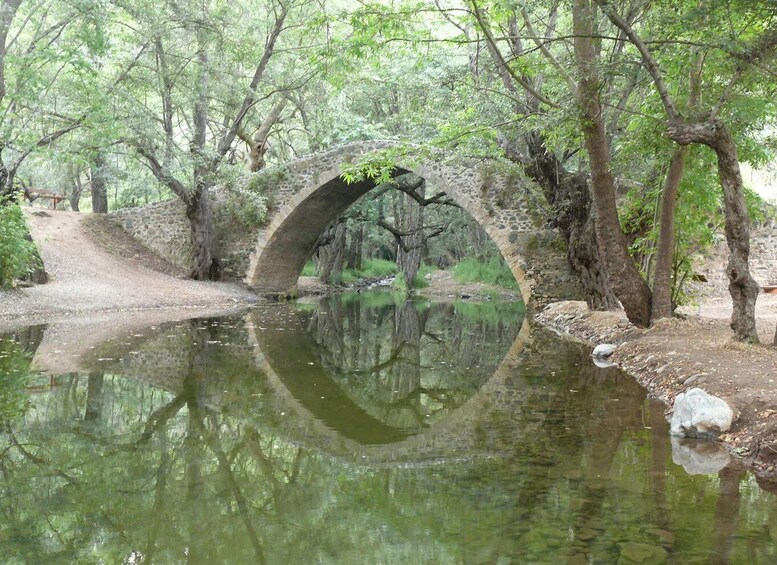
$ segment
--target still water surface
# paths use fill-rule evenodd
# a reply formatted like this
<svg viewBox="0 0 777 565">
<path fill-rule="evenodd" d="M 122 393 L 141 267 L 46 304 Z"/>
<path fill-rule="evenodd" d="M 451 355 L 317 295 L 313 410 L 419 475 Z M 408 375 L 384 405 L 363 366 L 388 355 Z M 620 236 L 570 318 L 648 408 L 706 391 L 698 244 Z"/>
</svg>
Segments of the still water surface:
<svg viewBox="0 0 777 565">
<path fill-rule="evenodd" d="M 777 563 L 777 500 L 747 473 L 731 467 L 704 475 L 690 475 L 673 462 L 662 406 L 648 401 L 638 385 L 615 369 L 596 369 L 584 349 L 524 322 L 522 304 L 407 301 L 385 292 L 333 296 L 317 304 L 271 304 L 240 316 L 168 323 L 107 341 L 79 360 L 83 372 L 43 375 L 30 369 L 46 329 L 38 327 L 0 338 L 0 412 L 6 426 L 0 443 L 0 562 L 5 563 L 761 563 Z"/>
</svg>

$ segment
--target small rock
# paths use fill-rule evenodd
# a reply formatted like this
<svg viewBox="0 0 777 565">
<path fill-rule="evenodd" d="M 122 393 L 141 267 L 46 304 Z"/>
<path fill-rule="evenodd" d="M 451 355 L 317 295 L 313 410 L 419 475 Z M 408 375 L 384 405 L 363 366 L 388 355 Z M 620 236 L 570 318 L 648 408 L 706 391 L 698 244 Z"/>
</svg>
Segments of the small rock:
<svg viewBox="0 0 777 565">
<path fill-rule="evenodd" d="M 713 396 L 698 388 L 694 388 L 677 396 L 675 400 L 670 432 L 672 435 L 688 437 L 713 437 L 722 432 L 726 431 L 730 428 L 734 415 L 730 406 L 723 399 Z"/>
<path fill-rule="evenodd" d="M 591 355 L 595 358 L 605 358 L 610 357 L 614 352 L 617 347 L 613 344 L 604 343 L 596 346 Z"/>
<path fill-rule="evenodd" d="M 682 381 L 682 384 L 689 385 L 693 384 L 694 383 L 699 380 L 702 376 L 705 376 L 702 374 L 696 374 L 686 378 Z"/>
</svg>

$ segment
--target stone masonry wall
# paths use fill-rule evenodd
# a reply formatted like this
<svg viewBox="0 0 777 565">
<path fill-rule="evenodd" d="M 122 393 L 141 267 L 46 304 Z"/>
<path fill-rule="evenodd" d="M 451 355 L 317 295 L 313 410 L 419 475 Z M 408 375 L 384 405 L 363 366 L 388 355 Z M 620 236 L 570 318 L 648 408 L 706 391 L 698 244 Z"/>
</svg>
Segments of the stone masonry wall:
<svg viewBox="0 0 777 565">
<path fill-rule="evenodd" d="M 161 257 L 175 265 L 188 270 L 192 267 L 191 260 L 193 254 L 189 221 L 186 217 L 184 204 L 177 198 L 140 207 L 124 209 L 108 214 L 112 219 L 132 236 Z M 210 191 L 211 207 L 214 225 L 214 235 L 216 252 L 222 263 L 225 275 L 229 278 L 239 281 L 243 278 L 248 267 L 249 257 L 255 245 L 258 227 L 253 229 L 237 226 L 227 209 L 226 202 L 227 194 L 225 190 L 217 188 Z"/>
<path fill-rule="evenodd" d="M 773 221 L 751 230 L 751 244 L 750 265 L 751 273 L 760 286 L 772 286 L 777 285 L 777 223 Z M 716 244 L 708 255 L 702 258 L 697 271 L 707 279 L 707 283 L 701 283 L 700 288 L 701 292 L 710 296 L 728 296 L 728 278 L 726 272 L 726 267 L 728 259 L 728 247 L 725 240 L 725 236 L 721 233 Z"/>
<path fill-rule="evenodd" d="M 378 150 L 395 146 L 393 142 L 361 142 L 343 146 L 257 173 L 274 202 L 266 227 L 247 229 L 237 224 L 227 211 L 227 193 L 222 188 L 211 191 L 216 252 L 228 277 L 244 281 L 261 292 L 285 292 L 293 287 L 316 239 L 330 222 L 374 185 L 366 181 L 350 186 L 341 179 L 341 164 L 355 161 Z M 578 278 L 568 269 L 563 242 L 556 232 L 544 227 L 543 199 L 534 185 L 524 178 L 502 170 L 490 169 L 486 165 L 441 154 L 401 157 L 408 163 L 399 163 L 400 170 L 413 171 L 427 180 L 427 195 L 443 191 L 474 218 L 486 231 L 500 250 L 520 285 L 525 300 L 540 304 L 559 299 L 583 299 L 582 288 Z M 139 241 L 168 261 L 189 270 L 192 254 L 189 225 L 182 201 L 175 199 L 138 208 L 126 209 L 112 213 L 114 220 Z"/>
</svg>

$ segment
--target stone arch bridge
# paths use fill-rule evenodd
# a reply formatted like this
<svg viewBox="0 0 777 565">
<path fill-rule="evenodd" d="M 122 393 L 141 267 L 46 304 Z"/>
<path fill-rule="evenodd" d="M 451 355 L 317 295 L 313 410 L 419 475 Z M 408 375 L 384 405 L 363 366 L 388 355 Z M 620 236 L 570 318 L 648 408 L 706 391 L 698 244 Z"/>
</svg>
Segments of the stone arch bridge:
<svg viewBox="0 0 777 565">
<path fill-rule="evenodd" d="M 542 221 L 537 202 L 539 196 L 529 182 L 508 174 L 496 172 L 476 163 L 452 162 L 449 156 L 423 157 L 411 154 L 395 163 L 397 174 L 412 172 L 426 180 L 428 195 L 444 192 L 479 223 L 500 250 L 516 279 L 526 302 L 580 296 L 577 280 L 567 268 L 562 244 L 555 233 L 542 227 Z M 284 177 L 274 188 L 276 207 L 266 228 L 260 232 L 255 250 L 251 256 L 245 282 L 261 293 L 294 294 L 299 274 L 312 253 L 317 239 L 330 223 L 376 185 L 370 180 L 349 184 L 342 179 L 343 165 L 357 162 L 372 153 L 394 146 L 392 142 L 356 142 L 288 163 Z M 498 206 L 497 202 L 506 200 L 506 191 L 510 192 L 509 204 Z M 539 259 L 536 266 L 531 258 Z M 274 174 L 271 169 L 263 174 Z"/>
<path fill-rule="evenodd" d="M 348 184 L 342 178 L 344 164 L 357 163 L 362 159 L 381 150 L 398 146 L 393 142 L 371 142 L 351 143 L 256 173 L 273 197 L 272 212 L 265 227 L 259 229 L 256 238 L 233 243 L 240 235 L 224 210 L 224 195 L 213 194 L 217 244 L 222 241 L 218 254 L 229 261 L 236 245 L 247 247 L 241 260 L 227 265 L 232 274 L 242 276 L 247 285 L 262 294 L 293 295 L 299 275 L 306 261 L 311 257 L 316 241 L 329 224 L 360 198 L 377 186 L 370 180 Z M 497 246 L 518 282 L 524 301 L 528 304 L 583 297 L 580 281 L 567 266 L 564 244 L 556 232 L 544 226 L 543 199 L 539 190 L 533 183 L 514 173 L 501 171 L 499 167 L 440 153 L 431 156 L 411 153 L 395 161 L 396 173 L 413 172 L 426 180 L 427 196 L 443 192 L 476 220 Z M 181 265 L 181 258 L 191 257 L 188 225 L 180 202 L 174 200 L 114 214 L 125 229 L 163 257 Z"/>
</svg>

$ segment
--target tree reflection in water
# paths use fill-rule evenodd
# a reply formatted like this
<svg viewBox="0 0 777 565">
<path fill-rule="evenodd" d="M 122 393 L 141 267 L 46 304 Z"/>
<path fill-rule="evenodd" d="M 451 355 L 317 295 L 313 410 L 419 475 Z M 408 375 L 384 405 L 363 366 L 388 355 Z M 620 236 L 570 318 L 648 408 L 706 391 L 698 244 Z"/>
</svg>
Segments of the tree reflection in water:
<svg viewBox="0 0 777 565">
<path fill-rule="evenodd" d="M 759 490 L 753 478 L 736 469 L 724 469 L 719 476 L 689 476 L 670 463 L 663 407 L 648 403 L 639 387 L 612 369 L 592 368 L 583 349 L 536 329 L 519 349 L 511 344 L 518 330 L 514 313 L 499 318 L 505 307 L 450 306 L 380 298 L 331 298 L 316 307 L 273 305 L 248 317 L 172 323 L 98 348 L 87 373 L 50 376 L 31 375 L 29 367 L 41 329 L 0 340 L 0 406 L 4 427 L 0 457 L 0 552 L 7 562 L 281 563 L 448 562 L 474 563 L 581 560 L 613 563 L 636 551 L 680 562 L 774 562 L 777 511 L 774 496 Z M 372 455 L 426 437 L 437 444 L 433 461 L 420 452 L 377 460 L 347 455 L 359 443 L 330 426 L 328 435 L 314 435 L 313 421 L 348 424 L 350 417 L 330 418 L 325 410 L 361 410 L 358 421 L 396 431 L 396 442 L 370 445 Z M 329 406 L 317 396 L 295 397 L 304 384 L 326 387 L 338 402 Z M 289 421 L 291 408 L 310 412 L 312 420 Z M 512 346 L 512 359 L 501 359 Z"/>
</svg>

